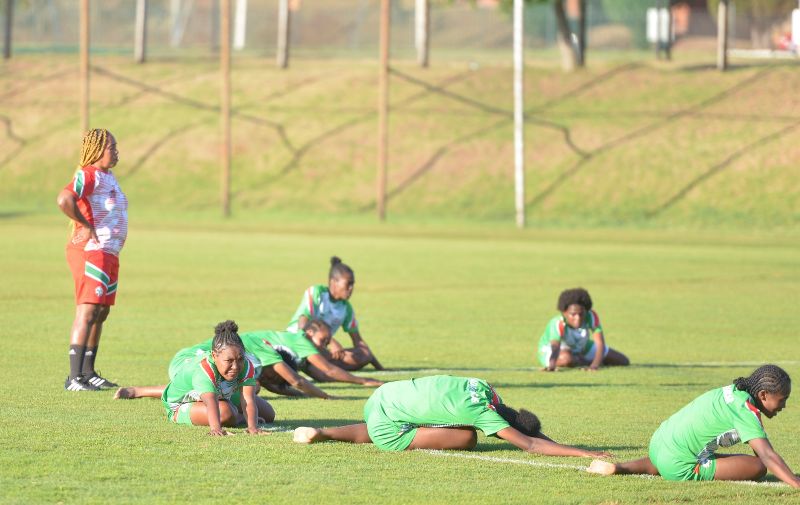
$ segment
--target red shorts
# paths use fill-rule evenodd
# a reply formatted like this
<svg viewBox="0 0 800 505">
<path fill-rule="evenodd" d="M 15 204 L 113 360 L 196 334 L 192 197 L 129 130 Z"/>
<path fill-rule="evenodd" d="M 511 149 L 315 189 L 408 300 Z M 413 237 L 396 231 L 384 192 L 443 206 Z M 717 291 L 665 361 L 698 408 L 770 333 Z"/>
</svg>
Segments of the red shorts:
<svg viewBox="0 0 800 505">
<path fill-rule="evenodd" d="M 84 251 L 81 247 L 67 246 L 66 251 L 67 261 L 72 274 L 75 286 L 75 293 L 76 305 L 85 304 L 114 305 L 117 291 L 119 264 L 119 260 L 117 256 L 100 251 Z"/>
</svg>

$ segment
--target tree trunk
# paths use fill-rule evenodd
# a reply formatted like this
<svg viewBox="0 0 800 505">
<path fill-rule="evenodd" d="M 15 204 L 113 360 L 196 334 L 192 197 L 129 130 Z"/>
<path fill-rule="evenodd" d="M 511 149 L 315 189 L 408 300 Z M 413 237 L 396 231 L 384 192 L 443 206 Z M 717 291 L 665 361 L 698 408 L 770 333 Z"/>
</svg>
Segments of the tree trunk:
<svg viewBox="0 0 800 505">
<path fill-rule="evenodd" d="M 586 61 L 587 32 L 586 28 L 587 24 L 587 0 L 579 0 L 579 21 L 577 38 L 578 36 L 578 58 L 577 62 L 579 67 L 585 67 Z"/>
<path fill-rule="evenodd" d="M 559 48 L 561 52 L 562 60 L 562 68 L 566 71 L 573 71 L 578 64 L 578 57 L 575 45 L 572 39 L 572 33 L 569 27 L 564 6 L 564 0 L 555 0 L 553 4 L 557 23 L 558 32 L 557 40 Z"/>
</svg>

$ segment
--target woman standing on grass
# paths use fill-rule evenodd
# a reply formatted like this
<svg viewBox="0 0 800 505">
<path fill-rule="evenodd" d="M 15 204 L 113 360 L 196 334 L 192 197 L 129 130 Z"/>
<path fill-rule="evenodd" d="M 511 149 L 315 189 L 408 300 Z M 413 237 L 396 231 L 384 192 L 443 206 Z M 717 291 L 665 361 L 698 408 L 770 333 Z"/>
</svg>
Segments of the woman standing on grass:
<svg viewBox="0 0 800 505">
<path fill-rule="evenodd" d="M 527 452 L 554 456 L 609 457 L 609 453 L 586 450 L 556 443 L 541 432 L 541 424 L 534 414 L 523 409 L 518 412 L 504 404 L 492 387 L 483 379 L 440 375 L 387 383 L 376 390 L 364 406 L 364 423 L 332 428 L 298 427 L 293 434 L 296 443 L 311 443 L 331 440 L 355 443 L 373 443 L 382 450 L 395 451 L 418 449 L 470 450 L 476 446 L 478 429 L 488 436 L 496 436 Z"/>
<path fill-rule="evenodd" d="M 318 348 L 325 358 L 344 370 L 358 370 L 371 363 L 376 370 L 384 369 L 361 336 L 358 324 L 349 300 L 353 292 L 355 279 L 353 270 L 334 255 L 330 260 L 331 265 L 327 287 L 323 285 L 310 286 L 305 292 L 300 304 L 286 330 L 295 333 L 306 327 L 308 320 L 321 320 L 330 328 L 331 337 L 333 337 L 339 328 L 343 327 L 352 340 L 353 347 L 345 349 L 334 337 L 330 339 L 326 346 Z"/>
<path fill-rule="evenodd" d="M 111 170 L 118 162 L 117 139 L 106 129 L 92 129 L 84 135 L 80 162 L 71 183 L 59 193 L 57 200 L 60 210 L 73 221 L 72 233 L 66 248 L 66 255 L 75 285 L 76 313 L 71 329 L 69 352 L 70 372 L 64 386 L 67 391 L 92 391 L 118 386 L 97 373 L 94 367 L 103 326 L 115 301 L 118 286 L 119 254 L 126 240 L 128 227 L 127 200 Z"/>
<path fill-rule="evenodd" d="M 617 464 L 596 460 L 589 466 L 589 472 L 605 475 L 620 474 L 640 474 L 661 475 L 667 480 L 759 480 L 769 471 L 792 487 L 800 487 L 800 481 L 770 444 L 762 425 L 761 414 L 771 419 L 784 408 L 791 391 L 790 375 L 776 365 L 763 365 L 746 378 L 740 377 L 730 385 L 712 390 L 700 396 L 662 423 L 650 440 L 649 457 Z M 748 443 L 757 456 L 741 454 L 715 454 L 718 448 L 732 446 L 739 442 Z"/>
</svg>

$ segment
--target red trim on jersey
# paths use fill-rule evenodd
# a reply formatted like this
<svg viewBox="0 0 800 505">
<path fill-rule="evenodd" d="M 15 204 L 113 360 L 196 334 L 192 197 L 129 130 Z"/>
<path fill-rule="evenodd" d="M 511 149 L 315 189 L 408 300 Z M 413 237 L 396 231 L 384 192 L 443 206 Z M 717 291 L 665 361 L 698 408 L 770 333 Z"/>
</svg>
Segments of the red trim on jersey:
<svg viewBox="0 0 800 505">
<path fill-rule="evenodd" d="M 600 322 L 598 314 L 593 310 L 591 310 L 590 313 L 593 319 L 592 326 L 592 328 L 596 328 L 596 327 L 600 326 Z"/>
<path fill-rule="evenodd" d="M 215 387 L 217 382 L 216 379 L 216 375 L 213 370 L 207 358 L 204 358 L 200 363 L 201 368 L 204 370 L 211 380 Z"/>
<path fill-rule="evenodd" d="M 357 322 L 355 318 L 356 317 L 352 317 L 351 322 L 348 328 L 348 330 L 352 330 L 356 328 L 357 328 Z"/>
<path fill-rule="evenodd" d="M 758 408 L 751 404 L 749 400 L 746 400 L 745 405 L 756 417 L 763 428 L 763 423 L 761 419 L 761 413 L 758 409 Z"/>
<path fill-rule="evenodd" d="M 307 298 L 309 315 L 313 317 L 314 315 L 313 291 L 313 287 L 310 287 L 307 291 Z"/>
<path fill-rule="evenodd" d="M 272 344 L 268 341 L 266 339 L 262 339 L 262 342 L 266 345 L 271 348 L 274 348 Z"/>
<path fill-rule="evenodd" d="M 564 320 L 563 319 L 558 321 L 557 329 L 558 331 L 559 336 L 563 338 L 564 337 L 565 327 L 566 325 Z"/>
<path fill-rule="evenodd" d="M 493 387 L 489 385 L 490 390 L 492 394 L 492 398 L 489 407 L 493 409 L 494 411 L 495 406 L 500 404 L 500 399 Z"/>
<path fill-rule="evenodd" d="M 254 377 L 255 372 L 255 368 L 252 362 L 248 359 L 246 359 L 247 364 L 249 368 L 245 375 L 239 382 L 242 383 Z"/>
</svg>

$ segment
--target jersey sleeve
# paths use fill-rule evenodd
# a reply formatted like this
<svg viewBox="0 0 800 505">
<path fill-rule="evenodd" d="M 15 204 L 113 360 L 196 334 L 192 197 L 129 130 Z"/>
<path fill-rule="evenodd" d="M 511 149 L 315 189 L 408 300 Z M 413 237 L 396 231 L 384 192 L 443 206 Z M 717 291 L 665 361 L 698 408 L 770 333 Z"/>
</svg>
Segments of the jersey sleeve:
<svg viewBox="0 0 800 505">
<path fill-rule="evenodd" d="M 347 308 L 345 317 L 343 321 L 342 326 L 348 334 L 360 333 L 357 320 L 354 313 L 352 306 L 348 301 L 346 306 Z"/>
<path fill-rule="evenodd" d="M 216 393 L 217 389 L 214 380 L 215 375 L 207 359 L 203 359 L 198 364 L 192 375 L 192 390 L 199 394 L 208 393 Z"/>
<path fill-rule="evenodd" d="M 561 317 L 554 317 L 548 324 L 545 330 L 545 332 L 542 338 L 542 341 L 550 342 L 555 341 L 560 341 L 564 335 L 564 331 L 565 323 Z"/>
<path fill-rule="evenodd" d="M 313 344 L 305 335 L 301 330 L 293 337 L 294 341 L 294 349 L 298 356 L 298 358 L 303 359 L 311 355 L 319 354 L 319 351 Z"/>
<path fill-rule="evenodd" d="M 261 344 L 250 350 L 255 357 L 259 360 L 262 367 L 270 366 L 283 361 L 282 358 L 267 340 L 261 338 Z"/>
<path fill-rule="evenodd" d="M 77 170 L 72 180 L 64 189 L 68 190 L 78 199 L 82 199 L 89 196 L 94 192 L 97 182 L 94 170 L 87 170 L 82 168 Z"/>
<path fill-rule="evenodd" d="M 757 407 L 748 399 L 740 403 L 737 402 L 736 408 L 731 409 L 733 426 L 739 434 L 741 442 L 745 443 L 752 439 L 761 438 L 767 438 L 761 419 L 761 414 Z"/>
<path fill-rule="evenodd" d="M 473 422 L 474 427 L 481 430 L 486 436 L 493 435 L 502 430 L 510 426 L 511 425 L 494 410 L 486 405 Z"/>
<path fill-rule="evenodd" d="M 591 335 L 599 332 L 602 333 L 603 329 L 601 325 L 599 316 L 596 311 L 590 310 L 588 315 L 590 330 L 591 328 Z"/>
<path fill-rule="evenodd" d="M 245 366 L 243 370 L 238 379 L 241 386 L 254 386 L 257 384 L 256 380 L 257 378 L 255 374 L 256 372 L 256 366 L 249 358 L 245 358 Z"/>
<path fill-rule="evenodd" d="M 301 301 L 286 330 L 292 332 L 303 330 L 299 326 L 299 319 L 302 315 L 309 319 L 315 319 L 318 313 L 321 294 L 323 286 L 320 285 L 310 286 L 310 287 L 304 291 Z"/>
</svg>

